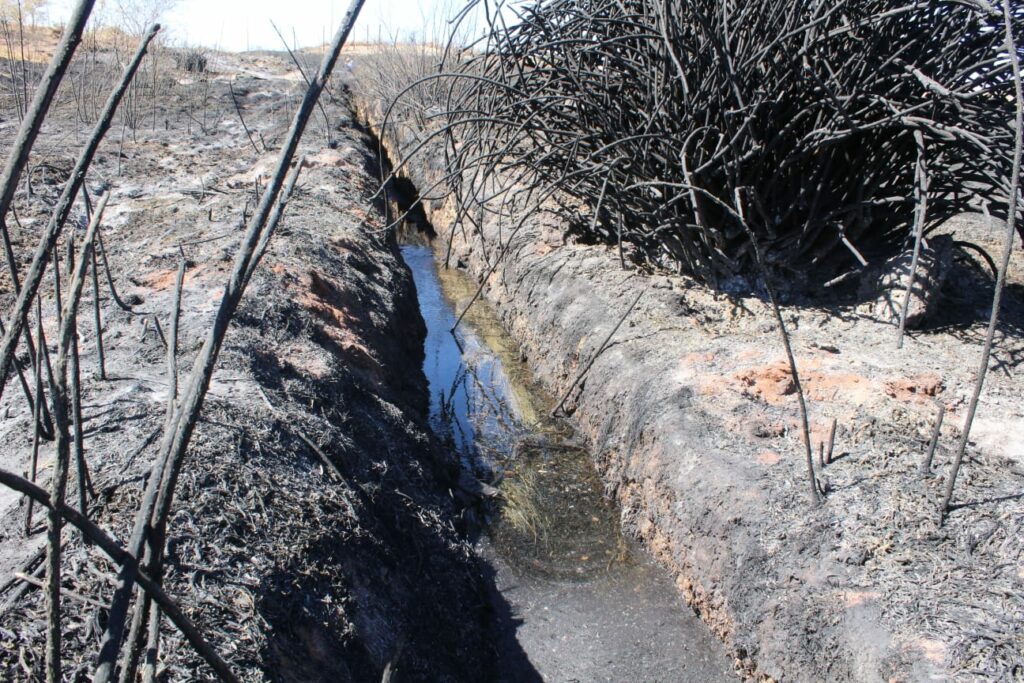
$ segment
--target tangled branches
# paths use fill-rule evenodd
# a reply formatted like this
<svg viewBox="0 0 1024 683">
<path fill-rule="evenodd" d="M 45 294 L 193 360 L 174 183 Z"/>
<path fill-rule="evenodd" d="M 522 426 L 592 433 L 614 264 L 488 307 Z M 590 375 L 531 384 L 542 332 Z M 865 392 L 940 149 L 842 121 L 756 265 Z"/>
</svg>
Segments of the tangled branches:
<svg viewBox="0 0 1024 683">
<path fill-rule="evenodd" d="M 768 266 L 820 282 L 855 263 L 853 257 L 883 255 L 911 237 L 920 206 L 924 233 L 955 214 L 1006 196 L 1014 138 L 1012 126 L 1013 80 L 1001 36 L 1001 12 L 982 0 L 799 0 L 548 0 L 515 9 L 519 21 L 509 28 L 507 8 L 476 0 L 488 10 L 489 30 L 474 52 L 450 52 L 444 71 L 458 74 L 448 96 L 443 132 L 449 187 L 454 193 L 460 220 L 475 222 L 483 212 L 527 211 L 556 195 L 576 200 L 563 206 L 583 239 L 633 244 L 644 257 L 662 267 L 672 265 L 711 284 L 755 269 L 752 234 Z M 1014 30 L 1024 33 L 1024 3 L 1013 2 Z"/>
</svg>

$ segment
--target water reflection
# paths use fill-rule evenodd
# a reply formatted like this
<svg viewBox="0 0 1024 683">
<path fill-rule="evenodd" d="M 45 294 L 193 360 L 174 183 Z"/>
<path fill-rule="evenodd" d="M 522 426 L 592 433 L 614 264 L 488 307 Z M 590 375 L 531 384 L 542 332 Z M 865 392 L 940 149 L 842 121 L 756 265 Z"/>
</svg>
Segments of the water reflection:
<svg viewBox="0 0 1024 683">
<path fill-rule="evenodd" d="M 459 453 L 465 467 L 480 479 L 499 486 L 501 497 L 500 513 L 489 529 L 499 551 L 513 563 L 529 571 L 562 578 L 585 578 L 628 558 L 615 511 L 603 496 L 603 489 L 586 450 L 574 444 L 571 431 L 565 423 L 548 417 L 553 401 L 534 381 L 492 308 L 482 301 L 475 303 L 454 334 L 449 331 L 476 291 L 477 284 L 457 269 L 438 269 L 431 247 L 406 244 L 401 251 L 412 272 L 427 329 L 424 370 L 430 385 L 430 416 L 434 430 Z"/>
<path fill-rule="evenodd" d="M 427 329 L 424 370 L 430 385 L 430 418 L 435 432 L 448 442 L 462 457 L 464 465 L 479 471 L 482 466 L 489 471 L 497 460 L 512 455 L 515 443 L 529 428 L 520 417 L 524 412 L 521 398 L 517 398 L 499 354 L 485 343 L 485 337 L 496 337 L 496 331 L 480 327 L 487 323 L 476 310 L 453 335 L 450 331 L 457 319 L 455 306 L 459 296 L 457 288 L 463 278 L 448 276 L 450 293 L 445 291 L 430 246 L 402 246 L 402 253 L 414 276 L 421 310 Z"/>
</svg>

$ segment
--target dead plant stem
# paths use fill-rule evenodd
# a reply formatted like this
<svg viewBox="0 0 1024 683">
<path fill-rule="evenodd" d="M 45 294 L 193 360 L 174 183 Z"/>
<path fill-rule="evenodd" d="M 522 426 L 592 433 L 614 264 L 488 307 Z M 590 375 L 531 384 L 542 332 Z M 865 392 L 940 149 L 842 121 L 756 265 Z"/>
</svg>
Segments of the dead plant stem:
<svg viewBox="0 0 1024 683">
<path fill-rule="evenodd" d="M 1008 208 L 1003 253 L 995 287 L 989 324 L 974 388 L 967 412 L 966 420 L 947 481 L 944 498 L 940 507 L 939 519 L 941 524 L 948 513 L 959 471 L 970 436 L 971 429 L 988 369 L 996 330 L 998 326 L 1003 292 L 1010 260 L 1012 254 L 1018 207 L 1019 179 L 1021 167 L 1022 147 L 1024 143 L 1024 97 L 1022 90 L 1020 63 L 1012 28 L 1010 0 L 1003 0 L 1004 24 L 1006 50 L 1012 69 L 1016 99 L 1015 135 L 1016 139 L 1012 170 L 1009 180 Z"/>
</svg>

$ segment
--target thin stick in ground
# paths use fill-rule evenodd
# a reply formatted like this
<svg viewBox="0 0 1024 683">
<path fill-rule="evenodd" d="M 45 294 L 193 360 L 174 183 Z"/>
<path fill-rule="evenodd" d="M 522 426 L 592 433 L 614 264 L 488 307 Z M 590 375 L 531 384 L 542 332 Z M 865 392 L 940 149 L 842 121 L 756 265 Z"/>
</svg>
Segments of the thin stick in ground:
<svg viewBox="0 0 1024 683">
<path fill-rule="evenodd" d="M 254 140 L 251 132 L 246 123 L 235 93 L 232 82 L 228 81 L 230 95 L 234 108 L 244 130 L 254 150 L 257 154 L 261 154 L 261 152 Z"/>
<path fill-rule="evenodd" d="M 762 274 L 780 336 L 790 368 L 798 398 L 806 464 L 809 479 L 812 503 L 816 505 L 821 502 L 814 466 L 807 406 L 788 332 L 779 306 L 776 293 L 770 277 L 764 265 L 756 237 L 744 219 L 742 198 L 738 187 L 735 194 L 737 211 L 749 238 L 754 254 L 755 260 Z"/>
<path fill-rule="evenodd" d="M 932 434 L 927 451 L 926 456 L 922 462 L 920 471 L 922 475 L 926 475 L 930 473 L 934 455 L 940 436 L 946 410 L 943 403 L 937 401 L 937 412 Z"/>
<path fill-rule="evenodd" d="M 155 651 L 158 646 L 159 607 L 152 605 L 148 595 L 142 595 L 137 599 L 121 662 L 120 683 L 130 683 L 135 680 L 145 642 L 146 663 L 155 658 Z M 181 295 L 187 262 L 182 251 L 177 270 L 169 333 L 167 340 L 168 399 L 166 408 L 165 429 L 169 428 L 174 414 L 178 392 L 178 380 L 176 358 Z M 162 578 L 161 573 L 159 532 L 154 529 L 147 540 L 145 559 L 147 571 L 159 582 Z M 148 634 L 142 631 L 148 620 Z M 157 627 L 157 633 L 153 633 L 154 623 Z"/>
<path fill-rule="evenodd" d="M 923 134 L 917 129 L 914 133 L 914 138 L 918 153 L 915 175 L 916 180 L 915 189 L 916 210 L 915 215 L 915 240 L 909 273 L 900 312 L 897 348 L 902 350 L 904 341 L 908 313 L 919 261 L 928 204 L 928 173 L 926 159 L 926 151 Z"/>
<path fill-rule="evenodd" d="M 638 304 L 643 295 L 642 289 L 633 301 L 620 317 L 616 324 L 570 385 L 557 404 L 551 412 L 552 416 L 556 415 L 563 407 L 566 401 L 574 389 L 579 384 L 589 371 L 593 364 L 606 348 L 618 330 Z"/>
<path fill-rule="evenodd" d="M 143 661 L 142 678 L 143 683 L 152 683 L 156 680 L 157 666 L 156 666 L 159 653 L 160 626 L 162 614 L 159 605 L 153 605 L 149 615 L 149 623 L 145 656 Z"/>
<path fill-rule="evenodd" d="M 102 260 L 104 268 L 105 277 L 112 299 L 118 307 L 127 312 L 132 312 L 132 307 L 121 299 L 114 284 L 103 238 L 102 226 L 97 227 L 97 249 Z M 83 185 L 82 190 L 87 212 L 91 214 L 92 208 L 92 204 L 89 192 L 87 187 Z"/>
<path fill-rule="evenodd" d="M 19 380 L 30 414 L 36 415 L 37 402 L 28 383 L 22 364 L 16 360 L 14 364 Z M 42 435 L 47 439 L 52 439 L 52 422 L 44 400 L 40 406 L 42 410 L 40 419 Z M 6 328 L 0 320 L 0 335 L 4 335 Z"/>
<path fill-rule="evenodd" d="M 968 409 L 965 423 L 946 485 L 944 497 L 940 507 L 939 520 L 942 524 L 949 511 L 958 474 L 969 439 L 979 400 L 988 369 L 996 330 L 999 322 L 1002 297 L 1013 248 L 1018 206 L 1019 178 L 1021 167 L 1022 148 L 1024 144 L 1024 96 L 1022 89 L 1020 63 L 1012 30 L 1010 0 L 1003 0 L 1004 26 L 1006 50 L 1012 70 L 1016 99 L 1015 135 L 1016 140 L 1012 169 L 1009 182 L 1008 208 L 1003 253 L 995 287 L 990 318 L 975 384 Z"/>
<path fill-rule="evenodd" d="M 163 440 L 134 524 L 128 550 L 131 557 L 137 557 L 142 553 L 147 528 L 153 518 L 162 519 L 168 514 L 185 452 L 205 397 L 228 325 L 241 300 L 254 254 L 283 186 L 300 140 L 326 82 L 334 68 L 342 47 L 363 4 L 363 0 L 353 0 L 317 73 L 312 81 L 294 118 L 279 157 L 272 181 L 264 192 L 236 254 L 234 265 L 212 325 L 194 364 L 187 387 Z M 108 614 L 108 623 L 101 640 L 99 660 L 93 683 L 108 683 L 112 677 L 124 629 L 129 600 L 137 575 L 137 563 L 129 562 L 122 566 Z"/>
<path fill-rule="evenodd" d="M 43 403 L 42 396 L 42 356 L 37 354 L 34 369 L 35 395 L 37 399 L 33 416 L 34 430 L 29 473 L 30 481 L 35 482 L 37 475 L 38 457 L 40 442 L 40 410 Z M 24 532 L 26 539 L 31 533 L 34 501 L 30 498 L 27 502 L 26 509 Z M 37 299 L 37 338 L 41 338 L 41 306 Z"/>
<path fill-rule="evenodd" d="M 130 312 L 132 311 L 132 307 L 121 299 L 117 291 L 113 281 L 105 245 L 103 241 L 102 230 L 99 230 L 97 234 L 97 242 L 98 248 L 104 267 L 105 276 L 111 296 L 117 306 L 123 310 Z"/>
<path fill-rule="evenodd" d="M 824 461 L 826 465 L 831 463 L 833 458 L 836 433 L 837 432 L 838 420 L 834 417 L 831 422 L 828 440 L 828 446 L 825 454 Z"/>
<path fill-rule="evenodd" d="M 20 285 L 15 258 L 6 223 L 0 218 L 0 233 L 2 237 L 8 269 L 15 296 L 20 292 Z M 19 375 L 19 379 L 31 410 L 34 414 L 35 400 L 29 390 L 21 364 L 15 361 L 15 366 Z M 53 422 L 44 400 L 42 406 L 43 434 L 48 439 L 53 439 Z M 27 324 L 22 331 L 28 353 L 30 364 L 34 365 L 36 361 L 36 349 Z M 6 335 L 6 328 L 0 320 L 0 335 Z M 6 377 L 0 377 L 0 387 L 6 382 Z"/>
<path fill-rule="evenodd" d="M 178 393 L 177 353 L 178 333 L 180 315 L 182 291 L 186 266 L 186 260 L 183 254 L 180 259 L 176 276 L 175 287 L 168 341 L 167 358 L 168 380 L 168 400 L 166 420 L 168 425 L 173 417 L 174 409 Z"/>
<path fill-rule="evenodd" d="M 82 413 L 80 360 L 79 353 L 77 319 L 72 321 L 70 361 L 69 369 L 71 386 L 70 394 L 72 415 L 74 454 L 76 464 L 77 484 L 79 509 L 83 515 L 88 515 L 88 495 L 95 496 L 84 452 L 84 435 Z M 65 271 L 70 274 L 74 269 L 74 241 L 73 236 L 68 236 Z M 99 233 L 99 229 L 97 225 L 97 238 Z"/>
<path fill-rule="evenodd" d="M 106 374 L 103 333 L 99 285 L 97 272 L 98 268 L 96 254 L 96 250 L 92 248 L 90 257 L 91 263 L 91 274 L 93 289 L 93 313 L 95 332 L 95 339 L 99 379 L 103 380 L 107 379 Z"/>
<path fill-rule="evenodd" d="M 144 628 L 152 605 L 148 595 L 140 594 L 135 603 L 133 614 L 121 661 L 119 683 L 131 683 L 135 682 L 139 662 L 144 644 Z M 145 558 L 145 572 L 151 572 L 153 564 L 151 554 L 151 545 L 147 545 Z"/>
</svg>

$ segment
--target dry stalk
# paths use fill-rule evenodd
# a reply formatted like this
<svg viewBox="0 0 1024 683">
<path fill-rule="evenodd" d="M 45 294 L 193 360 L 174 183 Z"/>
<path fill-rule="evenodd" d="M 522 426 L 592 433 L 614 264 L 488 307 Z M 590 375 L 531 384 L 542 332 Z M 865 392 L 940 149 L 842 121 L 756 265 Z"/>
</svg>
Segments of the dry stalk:
<svg viewBox="0 0 1024 683">
<path fill-rule="evenodd" d="M 69 440 L 67 366 L 75 324 L 97 225 L 101 221 L 110 193 L 103 196 L 88 228 L 73 274 L 69 273 L 68 289 L 60 319 L 57 358 L 51 394 L 51 399 L 56 431 L 56 455 L 51 477 L 50 496 L 55 505 L 63 505 L 67 479 L 70 453 Z M 63 518 L 56 507 L 51 507 L 48 515 L 47 536 L 47 571 L 44 592 L 48 626 L 47 633 L 46 670 L 48 683 L 60 683 L 62 678 L 61 649 L 60 578 L 60 555 Z"/>
<path fill-rule="evenodd" d="M 95 338 L 99 379 L 106 380 L 106 373 L 104 347 L 99 285 L 97 272 L 98 268 L 96 254 L 96 249 L 90 249 L 91 270 L 91 276 L 93 288 L 93 315 L 95 331 Z"/>
<path fill-rule="evenodd" d="M 163 439 L 140 506 L 129 543 L 129 555 L 135 559 L 141 555 L 148 527 L 156 520 L 158 524 L 166 522 L 184 456 L 205 397 L 225 334 L 244 292 L 248 277 L 255 266 L 258 245 L 271 230 L 268 221 L 279 202 L 279 197 L 300 140 L 321 93 L 337 61 L 340 51 L 363 4 L 363 0 L 353 0 L 315 77 L 311 82 L 295 115 L 279 157 L 272 181 L 264 192 L 237 251 L 233 268 L 212 325 L 196 359 L 180 403 Z M 108 623 L 102 637 L 98 664 L 93 683 L 110 683 L 123 634 L 129 601 L 138 572 L 137 562 L 129 561 L 122 566 L 108 615 Z"/>
<path fill-rule="evenodd" d="M 0 234 L 3 240 L 6 259 L 15 296 L 20 292 L 20 285 L 15 258 L 6 224 L 0 218 Z M 35 411 L 35 401 L 24 377 L 24 372 L 20 363 L 15 360 L 15 364 L 23 391 L 33 414 Z M 47 439 L 53 439 L 53 428 L 52 419 L 44 400 L 42 407 L 43 433 Z M 27 325 L 23 329 L 23 335 L 26 345 L 30 364 L 34 365 L 36 361 L 36 348 Z M 0 320 L 0 335 L 6 335 L 6 328 Z M 0 377 L 0 386 L 6 381 L 6 377 Z"/>
<path fill-rule="evenodd" d="M 97 242 L 98 248 L 104 267 L 105 276 L 112 298 L 118 307 L 128 312 L 132 312 L 132 307 L 121 299 L 114 284 L 106 250 L 105 245 L 103 241 L 102 230 L 99 230 L 97 234 Z"/>
<path fill-rule="evenodd" d="M 103 112 L 85 146 L 80 153 L 75 166 L 53 211 L 35 252 L 30 266 L 10 316 L 10 325 L 4 337 L 0 349 L 0 381 L 5 381 L 16 350 L 17 338 L 21 334 L 29 307 L 38 290 L 46 262 L 51 256 L 58 237 L 66 221 L 79 190 L 84 182 L 85 175 L 101 142 L 108 130 L 125 91 L 132 80 L 146 52 L 147 47 L 160 28 L 155 25 L 143 38 L 132 60 L 127 66 L 120 81 L 108 99 Z M 0 398 L 6 384 L 0 383 Z"/>
<path fill-rule="evenodd" d="M 138 665 L 144 643 L 143 627 L 147 620 L 152 605 L 147 595 L 143 594 L 139 596 L 134 605 L 133 615 L 120 665 L 119 683 L 132 683 L 136 680 Z M 147 545 L 145 558 L 146 562 L 146 571 L 151 572 L 151 566 L 148 560 L 151 545 Z"/>
<path fill-rule="evenodd" d="M 79 509 L 83 515 L 88 515 L 87 495 L 95 498 L 96 494 L 93 488 L 84 451 L 84 437 L 81 392 L 81 375 L 77 318 L 73 323 L 69 374 L 70 372 L 72 413 L 74 433 L 74 451 L 77 473 Z M 74 267 L 73 240 L 69 239 L 68 244 L 66 272 L 71 273 Z M 98 239 L 100 229 L 97 223 L 96 234 Z"/>
<path fill-rule="evenodd" d="M 146 661 L 155 659 L 159 636 L 159 609 L 152 604 L 148 595 L 142 595 L 136 602 L 121 662 L 120 683 L 132 683 L 135 679 L 145 642 Z M 168 394 L 164 429 L 169 428 L 174 412 L 178 391 L 177 354 L 178 328 L 183 281 L 187 262 L 182 251 L 179 261 L 175 283 L 175 291 L 172 305 L 169 335 L 165 342 L 167 350 Z M 153 529 L 147 539 L 144 558 L 147 571 L 158 581 L 162 580 L 161 556 L 162 540 L 166 529 Z M 142 630 L 148 621 L 148 634 Z M 154 318 L 158 325 L 158 318 Z"/>
<path fill-rule="evenodd" d="M 175 290 L 173 302 L 167 353 L 168 382 L 169 390 L 166 420 L 169 425 L 173 416 L 174 408 L 178 392 L 177 354 L 178 336 L 182 291 L 186 266 L 186 259 L 182 253 L 179 263 L 175 283 Z"/>
<path fill-rule="evenodd" d="M 812 503 L 817 506 L 821 501 L 817 480 L 815 475 L 807 405 L 789 335 L 783 319 L 774 286 L 762 259 L 762 255 L 753 232 L 746 223 L 740 189 L 737 188 L 735 197 L 737 216 L 746 230 L 753 250 L 755 261 L 761 272 L 791 372 L 798 397 L 801 419 L 801 425 L 806 464 L 810 486 Z"/>
<path fill-rule="evenodd" d="M 20 362 L 16 360 L 14 364 L 15 368 L 23 394 L 26 400 L 30 414 L 36 415 L 37 406 L 23 368 Z M 45 439 L 52 439 L 52 423 L 49 412 L 46 408 L 45 401 L 41 401 L 41 407 L 42 411 L 41 416 L 37 421 L 41 421 L 41 433 Z M 6 328 L 0 320 L 0 335 L 4 335 Z"/>
<path fill-rule="evenodd" d="M 946 485 L 944 497 L 940 507 L 939 518 L 941 524 L 949 511 L 957 477 L 961 466 L 987 373 L 996 331 L 999 322 L 1002 297 L 1012 253 L 1017 220 L 1022 149 L 1024 145 L 1024 94 L 1022 90 L 1020 63 L 1013 31 L 1010 0 L 1003 0 L 1003 17 L 1006 53 L 1012 69 L 1016 102 L 1015 133 L 1016 139 L 1012 171 L 1009 178 L 1006 230 L 1002 256 L 995 287 L 990 318 L 976 379 L 968 409 L 965 423 Z"/>
<path fill-rule="evenodd" d="M 930 473 L 934 455 L 940 436 L 946 410 L 944 404 L 937 401 L 937 412 L 933 429 L 926 455 L 921 465 L 920 472 L 923 477 Z"/>
<path fill-rule="evenodd" d="M 239 104 L 231 81 L 228 81 L 229 90 L 234 108 L 244 130 L 250 143 L 257 155 L 262 154 L 255 142 L 252 134 L 245 120 Z"/>
<path fill-rule="evenodd" d="M 156 680 L 160 633 L 161 613 L 159 606 L 153 605 L 150 612 L 145 655 L 142 672 L 142 683 L 152 683 Z"/>
<path fill-rule="evenodd" d="M 832 462 L 834 452 L 835 440 L 837 429 L 837 419 L 833 418 L 830 427 L 828 441 L 828 445 L 824 460 L 826 465 Z"/>
<path fill-rule="evenodd" d="M 42 360 L 41 355 L 37 355 L 34 365 L 35 395 L 37 399 L 34 409 L 33 416 L 34 431 L 30 463 L 30 481 L 35 482 L 37 475 L 38 456 L 40 443 L 40 410 L 43 404 L 42 393 Z M 24 533 L 27 538 L 31 533 L 34 500 L 28 499 L 26 507 Z M 41 340 L 42 328 L 42 321 L 41 304 L 37 298 L 37 338 Z"/>
<path fill-rule="evenodd" d="M 907 317 L 918 265 L 923 238 L 924 226 L 926 222 L 928 202 L 928 173 L 925 142 L 921 131 L 917 130 L 913 132 L 918 155 L 915 171 L 916 182 L 914 191 L 916 204 L 914 233 L 915 239 L 913 253 L 900 313 L 897 348 L 902 350 L 905 334 Z"/>
</svg>

